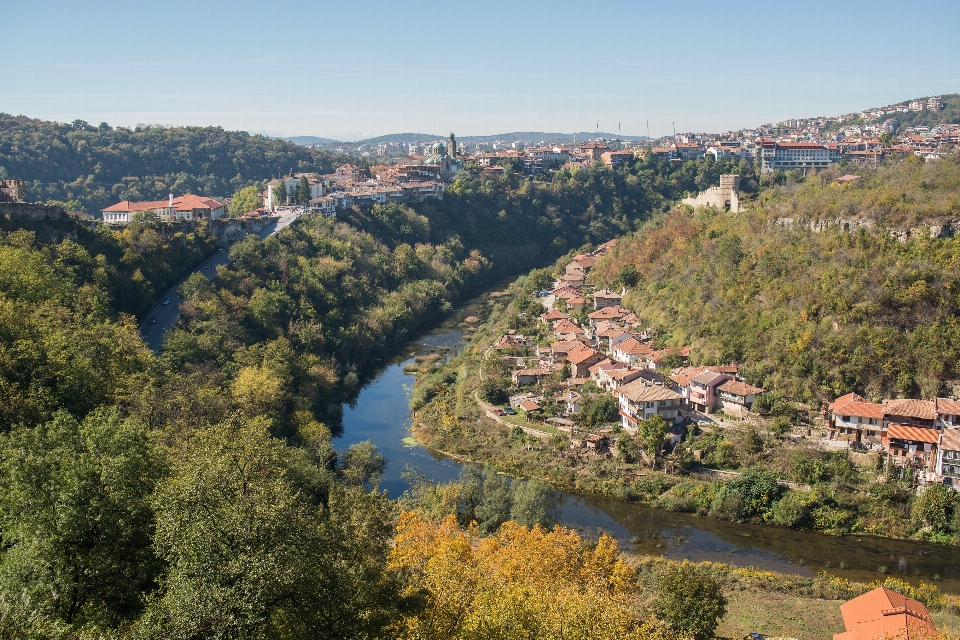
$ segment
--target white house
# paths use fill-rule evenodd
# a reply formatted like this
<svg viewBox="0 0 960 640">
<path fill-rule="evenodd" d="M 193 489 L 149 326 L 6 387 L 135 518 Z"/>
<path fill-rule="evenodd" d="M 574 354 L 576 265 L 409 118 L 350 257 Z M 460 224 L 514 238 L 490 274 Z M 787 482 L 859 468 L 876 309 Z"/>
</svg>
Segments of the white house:
<svg viewBox="0 0 960 640">
<path fill-rule="evenodd" d="M 634 432 L 639 421 L 650 419 L 655 415 L 660 415 L 667 423 L 677 421 L 683 396 L 668 388 L 639 379 L 619 387 L 616 392 L 618 397 L 618 407 L 623 428 Z"/>
</svg>

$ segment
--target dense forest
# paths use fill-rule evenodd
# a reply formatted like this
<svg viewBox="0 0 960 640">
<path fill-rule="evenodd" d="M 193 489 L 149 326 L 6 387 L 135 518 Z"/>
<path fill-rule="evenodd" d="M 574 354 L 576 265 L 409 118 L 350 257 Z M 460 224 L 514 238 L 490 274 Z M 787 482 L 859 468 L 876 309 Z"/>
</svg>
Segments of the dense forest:
<svg viewBox="0 0 960 640">
<path fill-rule="evenodd" d="M 952 393 L 960 372 L 958 313 L 960 309 L 960 241 L 953 237 L 931 238 L 930 226 L 941 226 L 957 211 L 960 161 L 954 156 L 932 163 L 910 160 L 867 173 L 860 182 L 846 187 L 833 182 L 839 168 L 765 190 L 754 208 L 736 215 L 705 208 L 696 212 L 680 209 L 653 221 L 620 242 L 612 253 L 599 261 L 590 277 L 598 284 L 630 287 L 625 303 L 656 329 L 664 344 L 692 344 L 694 362 L 706 364 L 737 362 L 750 382 L 798 400 L 818 403 L 853 390 L 875 398 L 895 396 L 932 397 L 936 394 Z M 774 223 L 782 217 L 797 220 L 867 220 L 871 227 L 832 225 L 817 233 L 799 224 L 791 227 Z"/>
<path fill-rule="evenodd" d="M 171 192 L 180 195 L 191 192 L 211 197 L 228 197 L 241 187 L 293 171 L 314 171 L 326 173 L 346 161 L 346 157 L 335 153 L 311 149 L 281 140 L 213 127 L 168 127 L 140 124 L 136 128 L 112 127 L 105 122 L 96 127 L 82 121 L 65 124 L 0 113 L 0 178 L 16 178 L 26 180 L 29 200 L 69 202 L 71 208 L 94 212 L 121 200 L 162 200 Z"/>
</svg>

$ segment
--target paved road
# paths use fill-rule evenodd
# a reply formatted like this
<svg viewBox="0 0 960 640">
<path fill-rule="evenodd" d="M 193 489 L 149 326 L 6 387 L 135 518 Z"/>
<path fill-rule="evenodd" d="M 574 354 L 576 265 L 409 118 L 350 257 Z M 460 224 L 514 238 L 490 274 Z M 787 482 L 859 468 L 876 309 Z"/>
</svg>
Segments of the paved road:
<svg viewBox="0 0 960 640">
<path fill-rule="evenodd" d="M 180 285 L 193 273 L 201 273 L 211 280 L 217 276 L 217 266 L 229 264 L 230 260 L 227 250 L 221 249 L 198 267 L 186 275 L 170 289 L 160 297 L 160 301 L 147 315 L 145 320 L 140 324 L 140 332 L 148 346 L 155 352 L 160 352 L 164 337 L 166 331 L 176 323 L 180 316 L 180 311 L 179 307 L 181 299 L 177 292 Z M 262 238 L 275 234 L 290 224 L 300 216 L 300 212 L 294 210 L 280 211 L 280 218 L 260 231 L 258 235 Z M 149 322 L 153 318 L 157 318 L 155 323 Z M 167 304 L 162 303 L 164 299 L 169 300 Z"/>
</svg>

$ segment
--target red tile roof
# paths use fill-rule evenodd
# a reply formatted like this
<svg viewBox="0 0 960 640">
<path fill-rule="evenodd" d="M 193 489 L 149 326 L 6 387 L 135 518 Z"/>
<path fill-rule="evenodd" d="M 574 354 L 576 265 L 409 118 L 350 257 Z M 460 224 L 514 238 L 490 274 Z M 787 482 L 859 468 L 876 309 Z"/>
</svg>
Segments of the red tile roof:
<svg viewBox="0 0 960 640">
<path fill-rule="evenodd" d="M 935 444 L 939 442 L 939 432 L 934 429 L 928 429 L 920 427 L 915 427 L 903 425 L 889 425 L 887 432 L 888 438 L 914 441 Z"/>
<path fill-rule="evenodd" d="M 724 392 L 743 397 L 764 393 L 764 389 L 752 386 L 743 382 L 735 380 L 727 380 L 718 386 L 717 389 Z"/>
<path fill-rule="evenodd" d="M 828 406 L 833 415 L 853 416 L 878 419 L 882 419 L 884 414 L 884 405 L 869 402 L 864 398 L 854 393 L 850 393 L 837 399 Z"/>
<path fill-rule="evenodd" d="M 931 420 L 935 419 L 936 408 L 934 402 L 930 401 L 907 399 L 898 399 L 884 401 L 885 415 L 903 416 Z"/>
<path fill-rule="evenodd" d="M 960 402 L 952 399 L 940 398 L 936 398 L 935 401 L 937 412 L 941 414 L 960 415 Z"/>
</svg>

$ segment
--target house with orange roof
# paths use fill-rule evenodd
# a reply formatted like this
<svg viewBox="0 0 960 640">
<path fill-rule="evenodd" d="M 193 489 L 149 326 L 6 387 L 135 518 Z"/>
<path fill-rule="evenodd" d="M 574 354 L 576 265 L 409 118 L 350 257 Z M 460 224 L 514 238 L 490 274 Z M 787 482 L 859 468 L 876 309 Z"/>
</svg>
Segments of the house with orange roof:
<svg viewBox="0 0 960 640">
<path fill-rule="evenodd" d="M 168 222 L 184 220 L 216 219 L 222 217 L 227 212 L 224 204 L 216 200 L 192 194 L 188 194 L 177 198 L 170 194 L 168 200 L 137 202 L 125 200 L 101 210 L 102 219 L 104 223 L 121 225 L 130 223 L 138 213 L 155 215 L 161 222 Z"/>
<path fill-rule="evenodd" d="M 884 587 L 879 587 L 840 605 L 841 613 L 846 631 L 833 635 L 834 640 L 930 640 L 941 637 L 934 625 L 926 606 L 920 602 Z"/>
<path fill-rule="evenodd" d="M 622 295 L 606 289 L 601 289 L 593 293 L 594 303 L 594 310 L 600 310 L 609 307 L 619 307 L 622 301 Z"/>
<path fill-rule="evenodd" d="M 619 361 L 635 365 L 642 362 L 646 363 L 646 357 L 654 351 L 650 346 L 640 341 L 635 336 L 624 340 L 613 347 L 613 358 Z"/>
<path fill-rule="evenodd" d="M 892 424 L 906 425 L 932 429 L 936 428 L 936 404 L 932 401 L 909 399 L 884 400 L 884 422 L 886 427 Z"/>
<path fill-rule="evenodd" d="M 568 315 L 556 309 L 552 309 L 541 315 L 539 317 L 542 322 L 549 324 L 554 324 L 560 321 L 569 319 Z"/>
<path fill-rule="evenodd" d="M 556 336 L 562 340 L 577 339 L 581 336 L 583 336 L 587 333 L 580 327 L 569 320 L 560 320 L 554 324 L 553 329 Z"/>
<path fill-rule="evenodd" d="M 836 438 L 865 443 L 872 446 L 881 444 L 883 425 L 884 405 L 870 402 L 865 398 L 855 393 L 850 393 L 837 399 L 828 406 L 829 413 L 828 420 L 828 434 L 831 439 Z"/>
<path fill-rule="evenodd" d="M 682 396 L 671 389 L 644 379 L 637 379 L 618 388 L 616 392 L 618 399 L 618 411 L 621 417 L 621 423 L 624 429 L 635 432 L 638 422 L 649 419 L 656 415 L 660 416 L 669 423 L 677 421 L 682 402 Z"/>
<path fill-rule="evenodd" d="M 593 365 L 598 363 L 605 358 L 601 353 L 588 347 L 569 353 L 565 360 L 571 364 L 571 377 L 589 377 L 589 368 Z"/>
<path fill-rule="evenodd" d="M 568 310 L 572 313 L 580 313 L 584 308 L 586 304 L 586 299 L 581 296 L 575 296 L 567 299 L 567 304 Z"/>
<path fill-rule="evenodd" d="M 945 429 L 960 428 L 960 401 L 946 398 L 935 398 L 934 402 L 936 409 L 936 427 L 940 429 Z"/>
<path fill-rule="evenodd" d="M 716 386 L 716 395 L 721 407 L 725 413 L 741 417 L 747 414 L 751 410 L 756 397 L 766 392 L 765 390 L 734 379 L 729 379 Z"/>
<path fill-rule="evenodd" d="M 932 472 L 935 468 L 940 435 L 939 430 L 898 424 L 890 424 L 884 434 L 883 443 L 894 463 L 900 466 L 909 466 L 921 469 L 926 469 Z"/>
<path fill-rule="evenodd" d="M 591 326 L 596 327 L 596 324 L 601 321 L 619 321 L 630 313 L 618 305 L 597 310 L 588 314 L 588 318 Z"/>
</svg>

